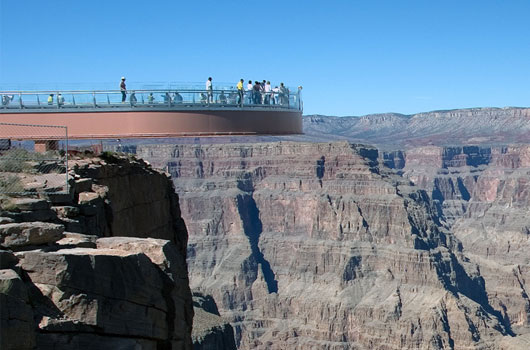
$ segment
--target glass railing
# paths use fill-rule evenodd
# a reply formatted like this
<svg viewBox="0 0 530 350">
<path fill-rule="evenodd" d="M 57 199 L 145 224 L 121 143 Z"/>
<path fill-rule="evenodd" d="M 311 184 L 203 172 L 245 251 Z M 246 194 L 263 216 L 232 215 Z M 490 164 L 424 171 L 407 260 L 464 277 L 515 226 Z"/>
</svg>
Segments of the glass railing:
<svg viewBox="0 0 530 350">
<path fill-rule="evenodd" d="M 140 90 L 128 90 L 124 93 L 118 90 L 70 91 L 0 91 L 1 102 L 0 111 L 17 109 L 52 110 L 56 109 L 103 108 L 170 108 L 174 109 L 187 108 L 224 108 L 228 107 L 241 108 L 293 109 L 302 111 L 303 107 L 301 96 L 301 89 L 291 90 L 285 88 L 267 92 L 244 91 L 241 93 L 234 89 L 209 90 L 187 89 L 162 89 Z"/>
</svg>

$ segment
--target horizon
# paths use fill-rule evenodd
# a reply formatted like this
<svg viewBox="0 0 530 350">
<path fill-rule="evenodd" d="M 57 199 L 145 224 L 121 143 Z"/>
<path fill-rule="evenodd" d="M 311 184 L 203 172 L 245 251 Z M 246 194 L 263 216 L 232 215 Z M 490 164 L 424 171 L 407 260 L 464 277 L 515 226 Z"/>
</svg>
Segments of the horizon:
<svg viewBox="0 0 530 350">
<path fill-rule="evenodd" d="M 486 106 L 482 107 L 477 106 L 477 107 L 454 108 L 423 111 L 407 114 L 395 112 L 387 112 L 371 113 L 360 115 L 347 115 L 339 116 L 335 115 L 319 114 L 308 114 L 304 113 L 302 117 L 321 116 L 325 117 L 344 118 L 358 118 L 370 116 L 386 115 L 390 114 L 393 115 L 397 115 L 407 117 L 412 117 L 420 114 L 439 113 L 456 111 L 477 110 L 490 109 L 494 110 L 496 109 L 500 110 L 507 109 L 529 109 L 530 107 L 520 106 L 502 106 L 504 107 Z"/>
<path fill-rule="evenodd" d="M 103 82 L 118 85 L 121 76 L 126 76 L 129 82 L 204 82 L 211 75 L 214 83 L 244 80 L 270 80 L 273 85 L 283 82 L 290 87 L 303 86 L 304 115 L 358 116 L 389 113 L 412 115 L 429 111 L 512 106 L 526 106 L 530 90 L 527 83 L 530 79 L 530 32 L 525 19 L 530 3 L 520 0 L 502 4 L 492 0 L 461 2 L 454 0 L 436 3 L 413 0 L 397 3 L 389 0 L 363 1 L 339 1 L 327 4 L 317 1 L 287 1 L 280 7 L 241 2 L 219 3 L 213 1 L 177 3 L 162 1 L 150 7 L 137 0 L 106 3 L 74 3 L 58 0 L 52 4 L 35 0 L 24 1 L 0 0 L 0 89 L 6 86 L 57 86 Z"/>
</svg>

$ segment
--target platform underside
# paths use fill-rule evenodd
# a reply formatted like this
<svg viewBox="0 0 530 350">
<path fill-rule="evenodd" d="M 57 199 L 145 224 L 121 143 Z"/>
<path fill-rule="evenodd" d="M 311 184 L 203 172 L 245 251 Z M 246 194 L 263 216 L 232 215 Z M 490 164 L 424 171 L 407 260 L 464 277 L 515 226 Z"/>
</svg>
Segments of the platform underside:
<svg viewBox="0 0 530 350">
<path fill-rule="evenodd" d="M 66 126 L 69 139 L 103 139 L 169 137 L 202 136 L 241 135 L 279 135 L 302 134 L 302 112 L 298 110 L 266 110 L 238 108 L 226 109 L 217 109 L 174 110 L 130 109 L 126 111 L 98 110 L 84 111 L 86 110 L 36 111 L 27 110 L 5 111 L 0 112 L 0 123 L 7 123 L 33 125 Z M 50 139 L 50 135 L 42 128 L 23 128 L 20 133 L 16 133 L 20 139 Z M 0 127 L 0 138 L 12 138 L 14 130 L 10 129 L 9 134 L 3 135 Z"/>
</svg>

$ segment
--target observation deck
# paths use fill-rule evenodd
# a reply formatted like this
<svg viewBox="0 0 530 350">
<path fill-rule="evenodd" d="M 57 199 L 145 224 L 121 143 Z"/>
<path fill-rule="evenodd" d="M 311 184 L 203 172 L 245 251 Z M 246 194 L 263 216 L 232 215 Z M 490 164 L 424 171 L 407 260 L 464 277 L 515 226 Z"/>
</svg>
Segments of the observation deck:
<svg viewBox="0 0 530 350">
<path fill-rule="evenodd" d="M 171 88 L 173 89 L 128 90 L 123 103 L 121 90 L 37 91 L 0 91 L 0 123 L 35 125 L 66 126 L 69 139 L 102 139 L 199 136 L 249 135 L 282 135 L 302 133 L 302 119 L 303 103 L 301 97 L 301 89 L 295 89 L 256 94 L 252 91 L 245 91 L 241 97 L 236 89 L 207 90 Z M 43 135 L 28 133 L 17 138 L 31 140 L 43 140 Z M 0 138 L 9 138 L 9 134 L 3 136 L 0 129 Z"/>
</svg>

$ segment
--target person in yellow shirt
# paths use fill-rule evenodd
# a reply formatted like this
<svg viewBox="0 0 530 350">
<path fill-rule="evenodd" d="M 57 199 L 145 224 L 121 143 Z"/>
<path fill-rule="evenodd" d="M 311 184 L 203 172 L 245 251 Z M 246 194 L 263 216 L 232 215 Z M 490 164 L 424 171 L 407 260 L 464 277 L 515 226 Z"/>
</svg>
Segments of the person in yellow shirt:
<svg viewBox="0 0 530 350">
<path fill-rule="evenodd" d="M 241 105 L 243 100 L 243 93 L 244 95 L 243 84 L 244 80 L 243 79 L 239 79 L 241 80 L 237 83 L 238 97 L 238 105 Z"/>
</svg>

